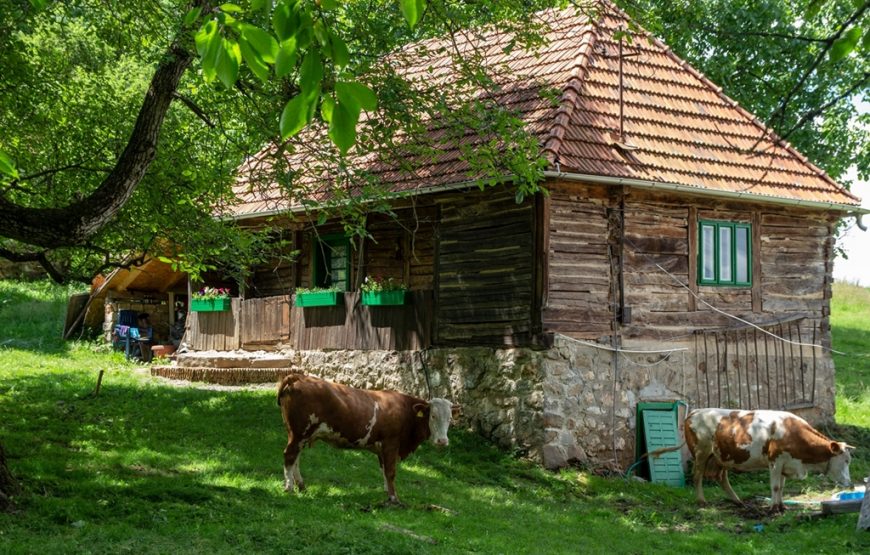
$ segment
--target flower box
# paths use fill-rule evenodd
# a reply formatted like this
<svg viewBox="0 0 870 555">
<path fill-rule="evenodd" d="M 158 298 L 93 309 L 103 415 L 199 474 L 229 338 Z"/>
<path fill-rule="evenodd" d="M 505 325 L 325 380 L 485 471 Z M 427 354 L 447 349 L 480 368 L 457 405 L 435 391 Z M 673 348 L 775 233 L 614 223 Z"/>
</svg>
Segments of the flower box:
<svg viewBox="0 0 870 555">
<path fill-rule="evenodd" d="M 190 305 L 190 310 L 194 312 L 213 312 L 230 310 L 231 305 L 231 298 L 200 299 L 192 298 Z"/>
<path fill-rule="evenodd" d="M 316 292 L 297 292 L 295 299 L 295 306 L 302 307 L 334 306 L 339 304 L 340 300 L 344 297 L 343 292 L 337 291 L 318 291 Z"/>
<path fill-rule="evenodd" d="M 404 305 L 406 300 L 406 290 L 392 290 L 388 291 L 362 291 L 362 305 L 380 306 L 399 305 Z"/>
</svg>

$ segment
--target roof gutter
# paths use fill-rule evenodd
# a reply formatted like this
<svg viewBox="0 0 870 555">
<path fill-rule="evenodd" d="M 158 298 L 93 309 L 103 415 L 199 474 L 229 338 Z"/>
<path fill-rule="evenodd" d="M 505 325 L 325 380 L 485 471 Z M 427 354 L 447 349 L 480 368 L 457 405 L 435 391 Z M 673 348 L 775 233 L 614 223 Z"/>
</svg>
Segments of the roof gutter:
<svg viewBox="0 0 870 555">
<path fill-rule="evenodd" d="M 671 191 L 718 198 L 759 202 L 774 204 L 833 210 L 850 213 L 848 215 L 857 217 L 866 214 L 870 214 L 870 208 L 864 208 L 860 206 L 836 203 L 763 196 L 751 193 L 711 190 L 679 184 L 658 182 L 629 178 L 604 176 L 555 171 L 545 171 L 544 175 L 548 177 L 606 185 L 620 185 L 660 191 Z"/>
</svg>

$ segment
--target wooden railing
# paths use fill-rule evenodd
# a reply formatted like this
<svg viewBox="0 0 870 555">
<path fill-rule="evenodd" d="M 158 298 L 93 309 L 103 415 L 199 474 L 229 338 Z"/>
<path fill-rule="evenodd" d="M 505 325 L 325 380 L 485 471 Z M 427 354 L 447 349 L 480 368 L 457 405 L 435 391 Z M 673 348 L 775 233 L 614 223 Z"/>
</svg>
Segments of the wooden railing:
<svg viewBox="0 0 870 555">
<path fill-rule="evenodd" d="M 231 310 L 220 312 L 191 312 L 188 317 L 188 325 L 185 340 L 194 350 L 248 350 L 271 349 L 280 345 L 299 350 L 314 349 L 409 350 L 423 349 L 431 345 L 433 313 L 432 291 L 413 291 L 408 294 L 407 304 L 398 306 L 366 306 L 361 304 L 359 292 L 345 292 L 343 303 L 337 306 L 304 308 L 293 306 L 293 297 L 289 295 L 241 300 L 237 298 L 232 299 Z"/>
<path fill-rule="evenodd" d="M 699 330 L 695 332 L 695 348 L 698 363 L 696 369 L 698 406 L 749 409 L 789 409 L 815 407 L 816 387 L 816 369 L 819 362 L 819 349 L 807 345 L 817 343 L 818 322 L 807 319 L 803 314 L 758 326 L 770 334 L 750 326 L 711 330 Z"/>
</svg>

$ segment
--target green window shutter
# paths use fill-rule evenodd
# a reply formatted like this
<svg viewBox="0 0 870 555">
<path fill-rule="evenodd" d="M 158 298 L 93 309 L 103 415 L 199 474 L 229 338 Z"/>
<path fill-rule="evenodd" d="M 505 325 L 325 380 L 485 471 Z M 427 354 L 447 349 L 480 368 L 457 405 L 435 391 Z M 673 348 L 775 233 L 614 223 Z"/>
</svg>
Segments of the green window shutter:
<svg viewBox="0 0 870 555">
<path fill-rule="evenodd" d="M 751 286 L 751 228 L 749 224 L 731 222 L 699 221 L 698 260 L 698 283 L 704 285 L 739 286 Z"/>
<path fill-rule="evenodd" d="M 348 290 L 350 286 L 350 243 L 346 236 L 339 234 L 322 236 L 314 239 L 313 258 L 313 281 L 315 287 L 331 287 L 338 284 L 343 290 Z"/>
</svg>

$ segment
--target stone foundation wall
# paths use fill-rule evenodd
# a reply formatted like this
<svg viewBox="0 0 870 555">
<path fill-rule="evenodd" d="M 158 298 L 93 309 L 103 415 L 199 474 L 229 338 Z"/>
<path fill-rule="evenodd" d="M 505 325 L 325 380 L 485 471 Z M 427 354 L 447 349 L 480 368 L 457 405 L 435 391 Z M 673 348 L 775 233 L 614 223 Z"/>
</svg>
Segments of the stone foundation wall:
<svg viewBox="0 0 870 555">
<path fill-rule="evenodd" d="M 684 401 L 690 409 L 708 405 L 699 386 L 706 387 L 705 376 L 698 371 L 693 343 L 681 344 L 670 342 L 665 346 L 659 343 L 633 344 L 622 348 L 633 350 L 686 349 L 667 353 L 614 353 L 608 350 L 558 335 L 543 360 L 544 392 L 544 441 L 541 451 L 543 465 L 553 468 L 574 462 L 589 461 L 598 464 L 613 460 L 623 469 L 635 459 L 636 404 L 646 401 Z M 832 422 L 834 412 L 834 369 L 831 357 L 820 355 L 816 362 L 815 406 L 789 409 L 815 424 Z M 732 400 L 725 408 L 758 408 L 754 406 L 740 406 Z M 738 362 L 735 357 L 729 364 L 745 366 L 745 358 Z"/>
<path fill-rule="evenodd" d="M 540 458 L 543 438 L 543 353 L 526 349 L 465 348 L 461 349 L 435 349 L 423 352 L 401 351 L 292 351 L 283 353 L 295 369 L 330 380 L 362 388 L 393 389 L 426 398 L 431 391 L 431 397 L 443 397 L 462 405 L 462 420 L 482 435 L 519 454 Z"/>
<path fill-rule="evenodd" d="M 279 353 L 199 353 L 179 356 L 178 369 L 195 374 L 205 367 L 215 368 L 222 379 L 264 371 L 274 372 L 298 371 L 361 388 L 392 389 L 423 397 L 443 397 L 463 405 L 463 423 L 505 448 L 541 461 L 548 469 L 573 464 L 614 464 L 623 469 L 635 459 L 636 405 L 643 401 L 683 401 L 692 409 L 706 404 L 698 381 L 705 376 L 698 368 L 693 344 L 633 343 L 622 348 L 637 350 L 682 349 L 671 353 L 618 353 L 558 335 L 551 350 L 472 348 L 434 349 L 426 351 L 283 351 Z M 815 424 L 832 420 L 834 408 L 833 364 L 830 356 L 819 356 L 816 361 L 815 408 L 792 410 Z M 754 408 L 731 403 L 727 408 Z"/>
</svg>

